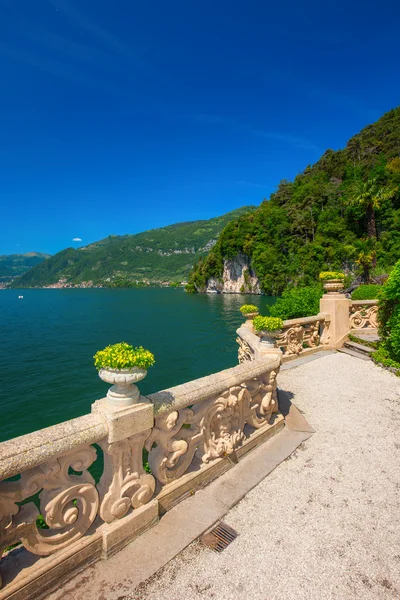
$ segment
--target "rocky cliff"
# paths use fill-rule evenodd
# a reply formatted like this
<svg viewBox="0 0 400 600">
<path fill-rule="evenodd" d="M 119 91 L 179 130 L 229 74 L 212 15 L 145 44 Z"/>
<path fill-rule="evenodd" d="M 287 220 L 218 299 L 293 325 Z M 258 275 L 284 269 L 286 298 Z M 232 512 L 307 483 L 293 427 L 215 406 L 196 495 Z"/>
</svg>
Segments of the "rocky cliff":
<svg viewBox="0 0 400 600">
<path fill-rule="evenodd" d="M 251 267 L 250 260 L 245 254 L 239 253 L 234 259 L 224 259 L 223 274 L 221 280 L 213 277 L 207 281 L 206 293 L 239 293 L 260 294 L 261 292 L 259 281 Z"/>
</svg>

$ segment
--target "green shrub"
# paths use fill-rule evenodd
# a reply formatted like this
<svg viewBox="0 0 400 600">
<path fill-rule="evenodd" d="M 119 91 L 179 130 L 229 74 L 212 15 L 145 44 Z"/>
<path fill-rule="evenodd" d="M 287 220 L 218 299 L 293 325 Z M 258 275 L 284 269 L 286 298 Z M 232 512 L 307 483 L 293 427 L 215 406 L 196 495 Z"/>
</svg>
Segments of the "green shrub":
<svg viewBox="0 0 400 600">
<path fill-rule="evenodd" d="M 260 312 L 257 306 L 249 304 L 245 304 L 240 307 L 241 314 L 245 316 L 251 314 Z"/>
<path fill-rule="evenodd" d="M 95 367 L 99 370 L 103 368 L 120 369 L 128 369 L 136 367 L 143 369 L 147 369 L 155 363 L 154 355 L 149 351 L 140 346 L 135 348 L 125 342 L 121 342 L 113 345 L 108 346 L 103 350 L 98 351 L 94 357 L 95 363 Z"/>
<path fill-rule="evenodd" d="M 378 350 L 372 354 L 372 358 L 374 362 L 383 366 L 391 368 L 398 369 L 397 375 L 400 376 L 400 362 L 396 361 L 391 358 L 391 354 L 385 342 L 384 342 L 379 345 Z"/>
<path fill-rule="evenodd" d="M 400 261 L 398 261 L 391 272 L 387 281 L 382 287 L 379 300 L 379 312 L 378 316 L 380 325 L 379 330 L 380 335 L 383 342 L 381 346 L 387 351 L 390 358 L 395 361 L 400 362 Z"/>
<path fill-rule="evenodd" d="M 268 316 L 256 316 L 253 321 L 254 328 L 256 332 L 265 331 L 276 331 L 281 329 L 283 325 L 283 322 L 281 318 Z"/>
<path fill-rule="evenodd" d="M 351 296 L 353 300 L 373 300 L 379 298 L 379 293 L 382 287 L 382 286 L 375 284 L 368 284 L 366 285 L 361 285 L 354 290 Z"/>
<path fill-rule="evenodd" d="M 344 280 L 345 278 L 345 274 L 341 272 L 335 271 L 329 271 L 325 272 L 321 272 L 319 275 L 319 279 L 322 281 L 325 281 L 339 279 Z"/>
<path fill-rule="evenodd" d="M 309 287 L 293 288 L 286 290 L 273 306 L 269 307 L 270 314 L 275 317 L 279 317 L 283 320 L 317 315 L 319 312 L 319 301 L 323 293 L 321 286 L 315 286 L 313 287 Z"/>
</svg>

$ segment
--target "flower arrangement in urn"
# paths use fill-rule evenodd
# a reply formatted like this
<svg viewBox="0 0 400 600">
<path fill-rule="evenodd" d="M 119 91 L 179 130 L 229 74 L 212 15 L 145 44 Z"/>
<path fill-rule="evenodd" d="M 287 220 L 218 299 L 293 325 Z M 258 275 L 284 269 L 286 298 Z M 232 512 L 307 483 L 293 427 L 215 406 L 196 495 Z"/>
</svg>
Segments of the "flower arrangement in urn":
<svg viewBox="0 0 400 600">
<path fill-rule="evenodd" d="M 140 393 L 137 387 L 133 384 L 143 379 L 147 373 L 147 369 L 155 363 L 154 355 L 150 351 L 141 347 L 135 347 L 125 342 L 121 342 L 116 344 L 108 346 L 94 355 L 94 363 L 99 372 L 99 376 L 103 381 L 114 384 L 107 392 L 107 400 L 109 404 L 120 407 L 129 406 L 139 401 Z"/>
<path fill-rule="evenodd" d="M 257 334 L 261 337 L 261 341 L 265 344 L 269 346 L 275 346 L 275 339 L 281 332 L 283 326 L 283 322 L 281 318 L 277 317 L 265 316 L 256 316 L 253 321 L 254 328 Z"/>
<path fill-rule="evenodd" d="M 253 326 L 252 325 L 252 320 L 259 315 L 259 311 L 257 306 L 250 304 L 245 304 L 240 307 L 240 310 L 243 316 L 247 318 L 246 325 L 249 327 Z"/>
<path fill-rule="evenodd" d="M 344 282 L 345 274 L 341 272 L 334 271 L 330 272 L 322 272 L 319 274 L 319 278 L 323 283 L 324 290 L 329 293 L 334 293 L 334 294 L 338 293 L 342 290 L 344 286 Z"/>
</svg>

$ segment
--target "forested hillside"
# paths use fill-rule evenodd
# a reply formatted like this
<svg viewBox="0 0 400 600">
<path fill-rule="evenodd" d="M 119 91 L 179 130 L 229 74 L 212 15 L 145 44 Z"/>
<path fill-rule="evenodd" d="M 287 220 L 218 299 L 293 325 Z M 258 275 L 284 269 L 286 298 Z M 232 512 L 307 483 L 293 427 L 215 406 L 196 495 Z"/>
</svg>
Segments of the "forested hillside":
<svg viewBox="0 0 400 600">
<path fill-rule="evenodd" d="M 22 254 L 0 255 L 0 280 L 5 282 L 26 272 L 33 267 L 41 263 L 51 256 L 48 254 L 33 252 Z"/>
<path fill-rule="evenodd" d="M 204 256 L 216 242 L 220 233 L 228 222 L 256 209 L 250 206 L 241 208 L 219 217 L 207 220 L 180 223 L 132 235 L 118 236 L 110 236 L 102 240 L 78 249 L 68 248 L 56 254 L 44 263 L 31 270 L 13 282 L 13 287 L 39 287 L 54 284 L 64 279 L 66 284 L 78 284 L 90 281 L 96 284 L 115 286 L 125 286 L 137 281 L 148 281 L 181 280 L 187 277 L 190 270 L 199 257 Z"/>
<path fill-rule="evenodd" d="M 327 150 L 316 164 L 309 166 L 292 181 L 281 181 L 276 192 L 254 212 L 228 224 L 206 258 L 200 260 L 191 273 L 189 290 L 204 291 L 209 277 L 222 277 L 224 258 L 231 258 L 242 252 L 251 258 L 251 264 L 265 293 L 278 294 L 289 285 L 307 285 L 313 283 L 321 270 L 344 269 L 347 273 L 360 274 L 367 280 L 371 274 L 387 271 L 400 257 L 400 107 L 387 113 L 375 123 L 368 126 L 348 141 L 346 148 L 338 151 Z"/>
</svg>

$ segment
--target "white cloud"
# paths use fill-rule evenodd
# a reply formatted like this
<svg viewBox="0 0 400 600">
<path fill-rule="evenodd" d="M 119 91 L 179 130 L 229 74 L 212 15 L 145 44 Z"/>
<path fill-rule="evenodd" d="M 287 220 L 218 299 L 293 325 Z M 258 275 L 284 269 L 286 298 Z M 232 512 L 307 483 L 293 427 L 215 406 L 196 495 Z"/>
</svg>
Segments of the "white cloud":
<svg viewBox="0 0 400 600">
<path fill-rule="evenodd" d="M 71 240 L 74 242 L 82 242 L 82 239 L 78 237 L 76 237 Z"/>
</svg>

